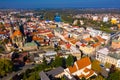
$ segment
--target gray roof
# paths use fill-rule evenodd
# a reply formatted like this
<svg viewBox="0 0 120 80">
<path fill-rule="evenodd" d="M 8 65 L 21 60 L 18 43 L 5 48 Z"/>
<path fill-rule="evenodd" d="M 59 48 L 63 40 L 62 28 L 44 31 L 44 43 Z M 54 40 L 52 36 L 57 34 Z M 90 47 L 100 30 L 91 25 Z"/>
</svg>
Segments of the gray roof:
<svg viewBox="0 0 120 80">
<path fill-rule="evenodd" d="M 39 73 L 39 75 L 41 79 L 42 80 L 50 80 L 46 74 L 42 71 Z"/>
<path fill-rule="evenodd" d="M 120 53 L 110 53 L 107 55 L 116 59 L 120 59 Z"/>
<path fill-rule="evenodd" d="M 56 68 L 52 70 L 47 72 L 48 75 L 52 75 L 53 77 L 63 72 L 64 72 L 64 68 L 60 67 L 59 67 L 57 68 Z"/>
</svg>

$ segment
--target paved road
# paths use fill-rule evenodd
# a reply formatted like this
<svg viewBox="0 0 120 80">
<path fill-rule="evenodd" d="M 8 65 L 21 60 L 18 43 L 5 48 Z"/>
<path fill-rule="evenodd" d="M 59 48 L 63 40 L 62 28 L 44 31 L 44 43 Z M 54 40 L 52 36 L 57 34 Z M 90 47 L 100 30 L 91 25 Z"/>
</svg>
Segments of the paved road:
<svg viewBox="0 0 120 80">
<path fill-rule="evenodd" d="M 11 78 L 17 74 L 20 74 L 24 72 L 28 69 L 31 69 L 35 67 L 37 65 L 28 64 L 30 65 L 25 65 L 22 69 L 16 72 L 12 72 L 12 73 L 7 75 L 7 76 L 2 78 L 2 79 L 0 77 L 0 80 L 10 80 Z"/>
</svg>

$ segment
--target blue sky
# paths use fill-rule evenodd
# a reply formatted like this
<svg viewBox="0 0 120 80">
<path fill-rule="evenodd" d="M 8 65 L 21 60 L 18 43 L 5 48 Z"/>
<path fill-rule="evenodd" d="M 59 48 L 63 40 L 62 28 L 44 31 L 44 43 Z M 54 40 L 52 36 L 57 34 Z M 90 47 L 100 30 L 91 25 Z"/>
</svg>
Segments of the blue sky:
<svg viewBox="0 0 120 80">
<path fill-rule="evenodd" d="M 120 0 L 0 0 L 0 8 L 120 8 Z"/>
</svg>

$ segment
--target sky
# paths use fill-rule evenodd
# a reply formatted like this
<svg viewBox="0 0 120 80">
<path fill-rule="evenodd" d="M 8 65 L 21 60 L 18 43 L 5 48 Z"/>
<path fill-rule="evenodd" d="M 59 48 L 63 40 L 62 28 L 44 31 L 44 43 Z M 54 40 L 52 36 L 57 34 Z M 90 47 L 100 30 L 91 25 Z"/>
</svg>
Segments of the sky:
<svg viewBox="0 0 120 80">
<path fill-rule="evenodd" d="M 0 8 L 120 8 L 120 0 L 0 0 Z"/>
</svg>

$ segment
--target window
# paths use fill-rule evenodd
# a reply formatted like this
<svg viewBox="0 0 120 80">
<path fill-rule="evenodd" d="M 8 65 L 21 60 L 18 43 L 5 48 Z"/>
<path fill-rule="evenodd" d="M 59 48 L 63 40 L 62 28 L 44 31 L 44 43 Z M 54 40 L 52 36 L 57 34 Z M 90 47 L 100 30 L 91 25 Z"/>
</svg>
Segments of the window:
<svg viewBox="0 0 120 80">
<path fill-rule="evenodd" d="M 99 54 L 97 54 L 97 58 L 99 58 Z"/>
</svg>

